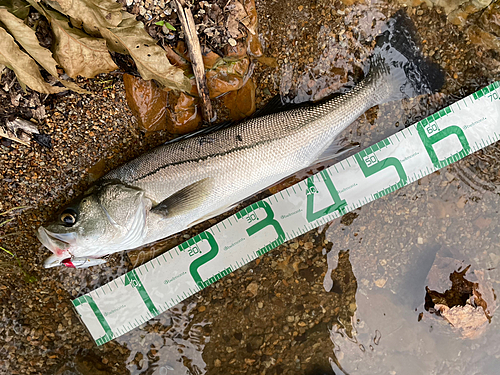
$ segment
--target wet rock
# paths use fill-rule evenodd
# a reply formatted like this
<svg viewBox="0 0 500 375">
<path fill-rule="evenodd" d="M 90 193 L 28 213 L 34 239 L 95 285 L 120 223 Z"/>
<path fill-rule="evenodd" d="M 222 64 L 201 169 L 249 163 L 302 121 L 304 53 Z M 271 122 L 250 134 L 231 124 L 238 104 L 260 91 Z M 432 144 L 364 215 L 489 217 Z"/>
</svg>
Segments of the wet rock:
<svg viewBox="0 0 500 375">
<path fill-rule="evenodd" d="M 169 132 L 176 134 L 183 134 L 191 132 L 197 129 L 200 124 L 201 124 L 202 120 L 201 114 L 197 106 L 198 99 L 185 93 L 169 92 L 168 95 L 168 101 L 167 112 L 166 127 Z"/>
<path fill-rule="evenodd" d="M 213 69 L 216 65 L 220 63 L 222 59 L 219 55 L 212 51 L 208 49 L 207 49 L 203 51 L 202 56 L 205 69 Z"/>
<path fill-rule="evenodd" d="M 229 110 L 229 116 L 232 120 L 237 121 L 245 118 L 251 115 L 255 112 L 256 107 L 255 100 L 255 84 L 252 78 L 250 78 L 245 85 L 238 90 L 230 92 L 223 97 L 223 103 L 225 107 Z"/>
<path fill-rule="evenodd" d="M 159 89 L 153 81 L 146 81 L 141 78 L 133 76 L 125 73 L 123 77 L 126 93 L 126 99 L 129 106 L 140 125 L 147 131 L 157 131 L 165 128 L 166 124 L 166 108 L 168 95 L 166 91 Z"/>
<path fill-rule="evenodd" d="M 217 67 L 217 69 L 207 71 L 206 75 L 210 98 L 215 98 L 227 92 L 239 90 L 244 85 L 244 78 L 248 70 L 249 64 L 248 57 L 238 61 L 231 61 Z"/>
<path fill-rule="evenodd" d="M 238 60 L 243 58 L 246 57 L 247 53 L 246 47 L 243 42 L 238 42 L 235 46 L 227 45 L 224 51 L 225 53 L 225 57 L 229 59 L 231 59 Z"/>
</svg>

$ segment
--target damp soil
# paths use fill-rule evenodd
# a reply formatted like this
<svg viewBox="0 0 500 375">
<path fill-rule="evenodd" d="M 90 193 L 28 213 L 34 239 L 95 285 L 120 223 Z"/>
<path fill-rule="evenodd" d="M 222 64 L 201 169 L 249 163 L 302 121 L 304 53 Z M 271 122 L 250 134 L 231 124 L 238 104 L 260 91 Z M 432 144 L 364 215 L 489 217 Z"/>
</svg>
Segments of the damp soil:
<svg viewBox="0 0 500 375">
<path fill-rule="evenodd" d="M 463 337 L 457 328 L 424 308 L 426 287 L 443 294 L 452 284 L 436 284 L 436 280 L 447 280 L 456 267 L 440 278 L 432 277 L 437 259 L 449 259 L 447 264 L 469 266 L 485 298 L 488 291 L 499 290 L 500 247 L 498 222 L 500 163 L 497 143 L 415 183 L 359 209 L 355 213 L 294 239 L 252 262 L 138 328 L 98 348 L 71 307 L 71 299 L 96 288 L 213 224 L 215 219 L 152 247 L 112 256 L 107 264 L 86 270 L 60 268 L 46 270 L 41 266 L 48 253 L 35 238 L 36 227 L 49 221 L 61 207 L 83 192 L 95 178 L 170 138 L 166 131 L 144 134 L 126 104 L 122 75 L 108 75 L 78 82 L 94 95 L 71 94 L 38 98 L 47 115 L 37 120 L 41 131 L 52 136 L 52 150 L 33 143 L 29 147 L 13 143 L 0 145 L 0 212 L 22 205 L 10 222 L 0 228 L 1 245 L 16 255 L 20 265 L 7 254 L 0 254 L 0 373 L 13 374 L 330 374 L 337 373 L 374 374 L 403 373 L 407 374 L 464 373 L 496 374 L 500 352 L 499 324 L 494 313 L 475 342 Z M 258 108 L 279 93 L 288 101 L 317 100 L 361 80 L 374 38 L 389 15 L 403 6 L 394 2 L 359 3 L 319 0 L 257 1 L 259 34 L 266 55 L 276 59 L 278 67 L 256 64 L 254 75 Z M 342 137 L 364 148 L 492 82 L 499 79 L 497 53 L 469 41 L 466 28 L 478 22 L 479 15 L 471 15 L 466 26 L 451 25 L 442 9 L 423 4 L 407 9 L 421 35 L 423 52 L 446 70 L 447 82 L 441 93 L 372 108 L 345 131 Z M 3 75 L 0 94 L 1 114 L 35 117 L 29 98 L 8 75 Z M 154 15 L 160 5 L 148 1 L 133 3 Z M 266 192 L 248 201 L 258 200 L 270 192 Z M 488 306 L 494 311 L 495 296 Z"/>
</svg>

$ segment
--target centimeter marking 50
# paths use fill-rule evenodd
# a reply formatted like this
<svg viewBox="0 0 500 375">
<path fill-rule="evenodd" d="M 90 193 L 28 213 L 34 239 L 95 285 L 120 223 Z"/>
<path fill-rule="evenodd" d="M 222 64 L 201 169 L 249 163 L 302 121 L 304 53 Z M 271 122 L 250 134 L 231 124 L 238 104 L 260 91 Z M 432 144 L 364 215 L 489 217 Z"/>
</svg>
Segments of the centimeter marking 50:
<svg viewBox="0 0 500 375">
<path fill-rule="evenodd" d="M 135 328 L 249 262 L 287 241 L 311 230 L 363 205 L 388 194 L 499 140 L 500 128 L 500 83 L 496 82 L 471 95 L 313 176 L 244 209 L 191 239 L 107 284 L 74 300 L 73 304 L 97 344 L 101 345 Z"/>
</svg>

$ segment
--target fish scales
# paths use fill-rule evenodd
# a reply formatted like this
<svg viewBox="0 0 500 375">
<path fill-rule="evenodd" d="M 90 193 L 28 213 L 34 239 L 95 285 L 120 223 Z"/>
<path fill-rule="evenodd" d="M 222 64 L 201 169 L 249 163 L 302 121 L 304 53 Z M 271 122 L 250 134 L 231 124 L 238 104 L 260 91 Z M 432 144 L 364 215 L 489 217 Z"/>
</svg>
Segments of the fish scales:
<svg viewBox="0 0 500 375">
<path fill-rule="evenodd" d="M 105 262 L 99 258 L 118 251 L 132 249 L 179 232 L 196 224 L 226 211 L 237 203 L 288 176 L 310 165 L 330 152 L 329 147 L 337 135 L 368 109 L 375 105 L 437 91 L 443 85 L 443 74 L 439 67 L 423 58 L 414 40 L 416 36 L 409 18 L 404 12 L 398 12 L 389 22 L 378 39 L 372 56 L 369 75 L 348 93 L 323 102 L 246 120 L 237 125 L 206 134 L 201 134 L 156 148 L 112 171 L 95 183 L 86 194 L 62 211 L 58 221 L 38 230 L 38 238 L 53 254 L 43 263 L 47 267 L 62 265 L 73 267 L 85 267 Z"/>
<path fill-rule="evenodd" d="M 222 181 L 236 177 L 240 171 L 245 174 L 244 184 L 249 185 L 258 184 L 257 192 L 267 183 L 271 184 L 313 163 L 331 143 L 334 137 L 372 106 L 372 102 L 377 102 L 381 90 L 373 85 L 367 85 L 363 82 L 350 93 L 330 100 L 313 107 L 303 107 L 248 120 L 235 126 L 221 130 L 215 133 L 185 140 L 159 147 L 116 169 L 105 176 L 104 180 L 119 180 L 126 184 L 143 189 L 158 203 L 173 193 L 197 180 L 209 177 Z M 266 165 L 274 170 L 271 175 L 266 170 Z M 266 182 L 259 180 L 269 178 Z M 281 170 L 275 167 L 280 164 Z"/>
</svg>

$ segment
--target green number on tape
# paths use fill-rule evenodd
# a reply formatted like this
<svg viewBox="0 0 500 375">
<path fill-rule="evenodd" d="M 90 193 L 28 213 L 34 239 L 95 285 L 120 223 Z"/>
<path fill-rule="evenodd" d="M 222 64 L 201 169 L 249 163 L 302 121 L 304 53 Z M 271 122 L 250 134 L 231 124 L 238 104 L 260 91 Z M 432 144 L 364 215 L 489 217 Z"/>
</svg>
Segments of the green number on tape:
<svg viewBox="0 0 500 375">
<path fill-rule="evenodd" d="M 105 331 L 105 335 L 95 340 L 98 345 L 101 345 L 111 340 L 114 336 L 112 331 L 104 316 L 98 307 L 93 299 L 90 295 L 84 295 L 72 301 L 74 306 L 76 307 L 84 303 L 88 303 L 99 322 L 101 326 Z"/>
<path fill-rule="evenodd" d="M 314 198 L 316 193 L 318 192 L 313 180 L 314 176 L 308 178 L 307 181 L 308 190 L 307 191 L 307 204 L 306 217 L 309 223 L 310 222 L 314 221 L 337 210 L 342 213 L 343 209 L 347 205 L 346 201 L 341 199 L 338 192 L 333 183 L 327 171 L 323 169 L 320 174 L 332 198 L 334 203 L 327 207 L 316 212 L 314 212 Z"/>
<path fill-rule="evenodd" d="M 259 256 L 266 253 L 272 249 L 284 243 L 285 239 L 285 234 L 283 229 L 278 221 L 274 217 L 274 212 L 268 203 L 263 201 L 260 201 L 236 213 L 236 217 L 239 219 L 248 214 L 249 215 L 254 211 L 259 208 L 264 209 L 266 213 L 266 217 L 250 227 L 246 229 L 248 235 L 252 236 L 260 231 L 270 225 L 274 228 L 278 236 L 272 243 L 265 246 L 258 250 L 257 253 Z M 253 219 L 248 221 L 250 222 L 254 220 Z M 254 217 L 257 219 L 257 216 Z"/>
<path fill-rule="evenodd" d="M 125 286 L 130 285 L 137 290 L 140 296 L 144 302 L 150 312 L 155 316 L 159 314 L 158 310 L 157 310 L 142 283 L 136 272 L 136 270 L 132 270 L 125 275 Z"/>
<path fill-rule="evenodd" d="M 433 164 L 435 168 L 440 169 L 468 155 L 470 151 L 470 146 L 462 129 L 456 125 L 452 125 L 440 130 L 435 122 L 429 122 L 425 119 L 417 123 L 417 129 L 420 137 Z M 452 155 L 444 160 L 439 160 L 433 147 L 434 144 L 453 134 L 455 134 L 458 138 L 462 146 L 462 150 Z"/>
<path fill-rule="evenodd" d="M 205 264 L 214 258 L 218 253 L 219 247 L 217 242 L 211 233 L 207 232 L 203 232 L 192 239 L 193 243 L 189 245 L 194 245 L 202 241 L 207 241 L 210 246 L 209 252 L 201 256 L 193 261 L 190 265 L 190 271 L 191 275 L 196 283 L 199 287 L 201 289 L 209 285 L 218 279 L 216 275 L 208 280 L 204 282 L 199 274 L 198 268 Z M 221 272 L 225 272 L 230 273 L 225 270 Z"/>
<path fill-rule="evenodd" d="M 394 157 L 389 157 L 379 161 L 374 152 L 387 146 L 391 143 L 385 140 L 374 145 L 367 149 L 355 154 L 355 157 L 365 177 L 369 177 L 382 170 L 389 167 L 394 167 L 400 179 L 397 183 L 390 186 L 375 194 L 374 197 L 376 199 L 388 194 L 393 191 L 402 187 L 407 183 L 407 175 L 400 161 Z"/>
</svg>

